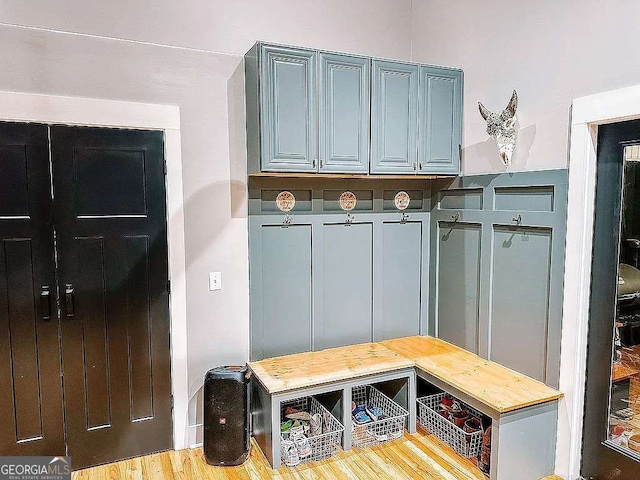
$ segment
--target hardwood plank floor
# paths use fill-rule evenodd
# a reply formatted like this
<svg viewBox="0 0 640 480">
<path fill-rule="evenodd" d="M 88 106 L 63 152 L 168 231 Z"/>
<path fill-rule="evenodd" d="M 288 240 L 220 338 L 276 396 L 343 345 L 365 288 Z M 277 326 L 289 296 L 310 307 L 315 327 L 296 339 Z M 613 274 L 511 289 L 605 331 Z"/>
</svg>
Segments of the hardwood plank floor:
<svg viewBox="0 0 640 480">
<path fill-rule="evenodd" d="M 342 452 L 331 459 L 295 468 L 283 467 L 276 471 L 271 469 L 266 459 L 257 445 L 253 442 L 250 459 L 240 467 L 213 467 L 206 464 L 201 448 L 164 452 L 73 472 L 73 480 L 260 480 L 266 479 L 287 480 L 363 480 L 376 479 L 485 480 L 484 475 L 468 461 L 460 457 L 452 450 L 434 437 L 423 432 L 412 434 L 405 434 L 405 438 L 367 449 Z"/>
</svg>

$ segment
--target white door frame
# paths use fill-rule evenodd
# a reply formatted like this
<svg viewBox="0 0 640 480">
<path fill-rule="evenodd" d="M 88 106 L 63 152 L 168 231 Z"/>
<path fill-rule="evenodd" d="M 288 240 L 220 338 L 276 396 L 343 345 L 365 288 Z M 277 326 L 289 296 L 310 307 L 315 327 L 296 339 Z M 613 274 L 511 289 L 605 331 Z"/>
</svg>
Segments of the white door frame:
<svg viewBox="0 0 640 480">
<path fill-rule="evenodd" d="M 556 473 L 569 480 L 576 479 L 580 473 L 584 402 L 585 396 L 587 341 L 591 278 L 591 268 L 595 199 L 598 125 L 640 118 L 640 85 L 575 99 L 572 106 L 569 158 L 569 181 L 563 311 L 563 318 L 561 350 L 560 389 L 565 395 L 560 407 L 556 456 Z"/>
<path fill-rule="evenodd" d="M 171 346 L 171 378 L 174 403 L 173 416 L 173 445 L 176 450 L 188 447 L 187 329 L 186 322 L 186 274 L 181 147 L 180 124 L 180 112 L 178 106 L 148 104 L 94 99 L 5 92 L 0 92 L 0 120 L 125 128 L 162 130 L 164 134 L 165 157 L 167 165 L 166 187 L 169 264 L 169 277 L 171 284 L 170 308 Z"/>
</svg>

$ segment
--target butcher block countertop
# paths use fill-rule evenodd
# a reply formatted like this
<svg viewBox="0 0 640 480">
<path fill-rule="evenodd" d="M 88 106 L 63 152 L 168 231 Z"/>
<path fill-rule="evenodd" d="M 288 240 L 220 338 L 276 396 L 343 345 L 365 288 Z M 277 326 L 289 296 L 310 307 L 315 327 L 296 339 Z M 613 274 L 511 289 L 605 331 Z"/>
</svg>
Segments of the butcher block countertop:
<svg viewBox="0 0 640 480">
<path fill-rule="evenodd" d="M 530 406 L 544 403 L 562 398 L 563 394 L 536 380 L 491 361 L 485 359 L 442 340 L 427 336 L 415 336 L 383 341 L 381 344 L 413 361 L 416 367 L 476 399 L 500 413 L 504 413 Z"/>
<path fill-rule="evenodd" d="M 414 362 L 377 343 L 365 343 L 361 344 L 271 358 L 249 363 L 249 367 L 268 392 L 272 394 L 345 380 L 373 374 L 383 373 L 400 369 L 414 367 Z"/>
<path fill-rule="evenodd" d="M 274 394 L 403 369 L 416 367 L 477 400 L 500 413 L 504 413 L 562 398 L 563 394 L 538 381 L 462 349 L 442 340 L 427 336 L 412 336 L 375 343 L 367 343 L 271 358 L 249 363 L 250 370 L 270 394 Z"/>
</svg>

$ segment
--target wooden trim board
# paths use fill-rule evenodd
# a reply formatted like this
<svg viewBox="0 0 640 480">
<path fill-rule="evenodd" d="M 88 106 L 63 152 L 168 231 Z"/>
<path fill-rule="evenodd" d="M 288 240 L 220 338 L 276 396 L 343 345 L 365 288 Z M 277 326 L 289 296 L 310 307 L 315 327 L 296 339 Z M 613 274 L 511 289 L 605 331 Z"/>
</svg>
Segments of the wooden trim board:
<svg viewBox="0 0 640 480">
<path fill-rule="evenodd" d="M 530 406 L 544 403 L 562 398 L 563 394 L 538 381 L 491 361 L 485 359 L 442 340 L 427 336 L 413 336 L 380 342 L 385 346 L 407 358 L 412 360 L 417 367 L 463 392 L 500 413 L 505 413 Z"/>
<path fill-rule="evenodd" d="M 250 362 L 249 366 L 257 378 L 269 393 L 273 394 L 303 388 L 401 369 L 414 367 L 414 363 L 410 360 L 377 343 L 366 343 L 361 344 L 271 358 L 256 362 Z"/>
</svg>

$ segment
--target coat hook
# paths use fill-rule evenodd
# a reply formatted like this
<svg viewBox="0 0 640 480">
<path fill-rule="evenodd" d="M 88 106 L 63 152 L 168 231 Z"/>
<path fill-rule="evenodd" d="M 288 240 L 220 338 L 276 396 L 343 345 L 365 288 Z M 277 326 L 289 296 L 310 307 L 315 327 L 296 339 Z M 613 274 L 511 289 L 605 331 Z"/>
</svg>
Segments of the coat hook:
<svg viewBox="0 0 640 480">
<path fill-rule="evenodd" d="M 460 213 L 458 212 L 454 213 L 456 214 L 451 215 L 451 217 L 454 223 L 459 221 L 460 217 Z"/>
<path fill-rule="evenodd" d="M 517 217 L 513 217 L 512 220 L 512 221 L 516 223 L 517 226 L 521 225 L 522 221 L 522 216 L 520 213 Z"/>
<path fill-rule="evenodd" d="M 402 216 L 400 222 L 402 224 L 408 223 L 407 222 L 409 218 L 409 215 L 406 213 L 402 213 Z"/>
<path fill-rule="evenodd" d="M 351 213 L 347 213 L 347 218 L 346 216 L 345 224 L 346 226 L 350 226 L 353 223 L 354 217 Z"/>
<path fill-rule="evenodd" d="M 288 214 L 285 214 L 284 220 L 282 226 L 282 227 L 286 228 L 290 226 L 292 222 L 293 218 L 293 216 L 287 213 Z"/>
</svg>

